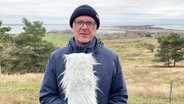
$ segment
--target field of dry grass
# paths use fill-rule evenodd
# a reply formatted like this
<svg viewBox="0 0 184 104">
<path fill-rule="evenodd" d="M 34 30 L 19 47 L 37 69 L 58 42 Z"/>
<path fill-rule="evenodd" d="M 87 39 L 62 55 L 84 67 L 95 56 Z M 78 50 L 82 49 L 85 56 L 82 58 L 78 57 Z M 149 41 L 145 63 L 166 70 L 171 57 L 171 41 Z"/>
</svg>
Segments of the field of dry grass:
<svg viewBox="0 0 184 104">
<path fill-rule="evenodd" d="M 169 104 L 168 100 L 170 88 L 170 84 L 166 83 L 167 79 L 173 80 L 172 99 L 172 104 L 183 104 L 184 102 L 184 61 L 176 63 L 177 67 L 163 67 L 164 63 L 153 62 L 156 51 L 152 52 L 146 49 L 146 44 L 151 43 L 157 46 L 157 40 L 148 38 L 135 38 L 137 39 L 103 40 L 105 45 L 113 50 L 118 53 L 121 63 L 124 75 L 127 85 L 129 96 L 128 104 Z M 39 104 L 38 100 L 39 92 L 40 87 L 43 76 L 43 74 L 35 74 L 13 75 L 6 75 L 0 74 L 0 103 L 5 104 Z"/>
<path fill-rule="evenodd" d="M 154 52 L 150 52 L 152 51 L 146 49 L 146 45 L 147 43 L 151 43 L 155 45 L 156 46 L 158 46 L 157 41 L 156 39 L 143 38 L 139 38 L 137 39 L 133 39 L 113 40 L 109 40 L 105 41 L 108 47 L 109 47 L 116 51 L 119 55 L 121 61 L 125 79 L 126 79 L 129 95 L 129 104 L 168 104 L 169 93 L 170 89 L 170 84 L 166 83 L 166 80 L 173 80 L 172 97 L 172 104 L 183 104 L 184 102 L 184 86 L 183 88 L 184 80 L 184 61 L 177 63 L 177 67 L 163 67 L 164 63 L 162 63 L 154 62 L 154 55 L 156 52 L 156 48 Z"/>
<path fill-rule="evenodd" d="M 1 74 L 0 77 L 0 104 L 39 104 L 38 100 L 39 94 L 39 90 L 43 76 L 43 74 L 37 74 L 29 73 L 31 74 L 27 74 L 19 75 L 21 74 L 7 75 Z"/>
</svg>

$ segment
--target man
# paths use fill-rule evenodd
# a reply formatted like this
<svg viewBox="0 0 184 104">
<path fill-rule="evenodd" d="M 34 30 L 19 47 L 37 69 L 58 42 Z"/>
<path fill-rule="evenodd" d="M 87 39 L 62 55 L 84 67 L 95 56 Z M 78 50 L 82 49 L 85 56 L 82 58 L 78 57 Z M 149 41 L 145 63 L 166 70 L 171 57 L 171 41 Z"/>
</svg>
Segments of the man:
<svg viewBox="0 0 184 104">
<path fill-rule="evenodd" d="M 94 76 L 98 78 L 97 82 L 96 80 L 97 89 L 95 90 L 96 94 L 96 104 L 127 104 L 128 96 L 127 90 L 120 63 L 117 54 L 110 50 L 106 48 L 103 44 L 95 35 L 96 31 L 100 27 L 100 22 L 99 17 L 96 11 L 91 6 L 87 5 L 81 5 L 75 9 L 72 15 L 69 22 L 72 29 L 74 33 L 74 37 L 71 39 L 66 47 L 58 49 L 53 52 L 50 57 L 47 65 L 45 75 L 42 84 L 40 92 L 40 100 L 41 104 L 68 104 L 70 99 L 68 99 L 68 95 L 66 93 L 66 88 L 72 86 L 65 86 L 66 82 L 64 78 L 66 73 L 65 70 L 71 70 L 67 68 L 67 63 L 71 63 L 76 64 L 75 62 L 69 61 L 63 56 L 78 53 L 84 53 L 83 57 L 86 54 L 91 54 L 98 64 L 91 68 L 95 71 Z M 87 60 L 87 58 L 82 58 L 76 59 L 74 60 L 83 60 L 83 62 Z M 73 84 L 69 79 L 68 83 Z M 75 58 L 79 55 L 74 55 Z M 76 102 L 72 104 L 77 104 Z M 81 68 L 79 64 L 78 66 Z M 76 80 L 77 82 L 77 77 Z"/>
</svg>

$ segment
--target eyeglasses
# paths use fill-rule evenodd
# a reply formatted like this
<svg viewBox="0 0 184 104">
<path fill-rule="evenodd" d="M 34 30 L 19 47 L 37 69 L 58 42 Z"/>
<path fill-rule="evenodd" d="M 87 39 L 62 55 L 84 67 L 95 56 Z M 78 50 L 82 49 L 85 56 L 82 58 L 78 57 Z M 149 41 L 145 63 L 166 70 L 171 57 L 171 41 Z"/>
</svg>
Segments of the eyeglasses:
<svg viewBox="0 0 184 104">
<path fill-rule="evenodd" d="M 86 22 L 79 20 L 75 20 L 74 23 L 76 27 L 80 28 L 85 24 L 86 24 L 88 28 L 94 28 L 96 26 L 96 22 L 90 21 L 86 21 Z"/>
</svg>

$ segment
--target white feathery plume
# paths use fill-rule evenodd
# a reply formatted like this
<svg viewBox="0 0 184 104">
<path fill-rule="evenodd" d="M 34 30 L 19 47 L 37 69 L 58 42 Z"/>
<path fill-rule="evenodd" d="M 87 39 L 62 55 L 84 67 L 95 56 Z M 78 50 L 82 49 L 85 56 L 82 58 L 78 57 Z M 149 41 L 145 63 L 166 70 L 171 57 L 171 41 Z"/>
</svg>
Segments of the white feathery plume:
<svg viewBox="0 0 184 104">
<path fill-rule="evenodd" d="M 93 70 L 93 66 L 98 64 L 100 63 L 97 63 L 95 58 L 91 55 L 93 54 L 77 53 L 71 53 L 73 54 L 65 55 L 64 54 L 65 62 L 65 71 L 61 74 L 63 74 L 63 78 L 60 83 L 62 88 L 64 89 L 65 97 L 68 101 L 68 104 L 97 104 L 97 100 L 96 98 L 97 96 L 96 91 L 98 88 L 97 82 L 98 78 L 94 75 L 95 71 Z"/>
</svg>

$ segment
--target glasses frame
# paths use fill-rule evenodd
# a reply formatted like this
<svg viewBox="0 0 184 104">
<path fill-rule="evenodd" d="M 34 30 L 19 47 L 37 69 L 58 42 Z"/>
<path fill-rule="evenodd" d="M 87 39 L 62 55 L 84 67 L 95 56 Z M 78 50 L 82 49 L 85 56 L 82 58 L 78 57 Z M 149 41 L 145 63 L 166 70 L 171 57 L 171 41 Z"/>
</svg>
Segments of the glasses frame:
<svg viewBox="0 0 184 104">
<path fill-rule="evenodd" d="M 74 23 L 76 27 L 80 28 L 84 26 L 85 23 L 87 27 L 90 28 L 95 28 L 96 24 L 96 22 L 92 21 L 87 21 L 85 22 L 81 20 L 75 20 Z"/>
</svg>

